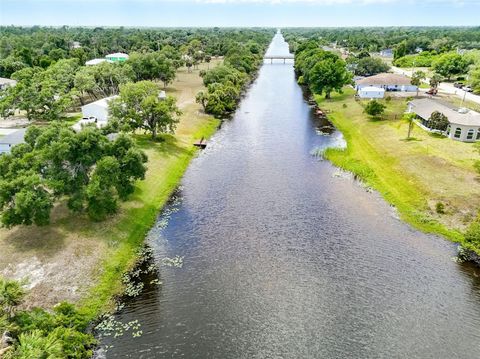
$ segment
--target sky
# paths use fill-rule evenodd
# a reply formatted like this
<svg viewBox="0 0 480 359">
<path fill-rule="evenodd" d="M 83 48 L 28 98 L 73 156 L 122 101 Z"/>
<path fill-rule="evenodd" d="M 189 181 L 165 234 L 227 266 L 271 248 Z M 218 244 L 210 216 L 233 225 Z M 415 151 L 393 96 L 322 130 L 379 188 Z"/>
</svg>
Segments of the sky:
<svg viewBox="0 0 480 359">
<path fill-rule="evenodd" d="M 433 26 L 461 25 L 465 26 L 480 25 L 480 0 L 300 0 L 0 0 L 0 25 L 95 26 L 172 27 L 221 27 L 244 26 L 293 27 L 378 26 L 406 26 L 410 25 Z"/>
</svg>

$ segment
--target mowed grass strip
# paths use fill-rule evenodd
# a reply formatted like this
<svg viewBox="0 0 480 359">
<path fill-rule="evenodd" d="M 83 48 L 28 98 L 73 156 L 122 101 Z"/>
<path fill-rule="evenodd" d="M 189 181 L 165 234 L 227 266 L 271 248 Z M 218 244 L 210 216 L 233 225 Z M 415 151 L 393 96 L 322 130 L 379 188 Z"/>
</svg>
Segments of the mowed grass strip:
<svg viewBox="0 0 480 359">
<path fill-rule="evenodd" d="M 353 89 L 347 88 L 343 94 L 335 94 L 330 101 L 317 95 L 316 100 L 321 108 L 329 112 L 329 119 L 344 135 L 348 145 L 346 149 L 327 149 L 325 157 L 341 168 L 357 174 L 364 182 L 378 191 L 386 200 L 397 208 L 402 219 L 423 231 L 441 234 L 454 241 L 463 241 L 461 233 L 476 214 L 480 200 L 480 184 L 473 164 L 478 155 L 473 144 L 459 142 L 431 134 L 414 125 L 411 139 L 407 140 L 408 125 L 401 117 L 407 106 L 406 99 L 394 98 L 390 101 L 381 101 L 388 106 L 386 112 L 381 119 L 372 119 L 363 112 L 364 101 L 355 101 Z M 445 214 L 436 213 L 436 203 L 442 203 L 445 207 Z"/>
</svg>

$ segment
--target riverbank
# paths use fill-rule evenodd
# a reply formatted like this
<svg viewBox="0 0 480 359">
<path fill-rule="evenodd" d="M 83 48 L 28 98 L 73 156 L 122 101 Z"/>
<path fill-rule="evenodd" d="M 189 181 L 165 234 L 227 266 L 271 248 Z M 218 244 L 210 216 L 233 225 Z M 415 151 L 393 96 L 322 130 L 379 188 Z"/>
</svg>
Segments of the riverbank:
<svg viewBox="0 0 480 359">
<path fill-rule="evenodd" d="M 16 279 L 27 278 L 29 291 L 25 303 L 25 307 L 40 307 L 48 309 L 61 301 L 67 301 L 75 303 L 91 318 L 113 307 L 113 297 L 122 292 L 121 275 L 134 265 L 139 250 L 143 244 L 146 233 L 151 227 L 159 212 L 179 183 L 190 161 L 196 155 L 196 149 L 191 145 L 195 140 L 202 137 L 209 138 L 216 130 L 220 122 L 203 113 L 195 102 L 195 94 L 204 87 L 199 71 L 207 68 L 208 64 L 201 64 L 199 68 L 190 72 L 185 67 L 179 70 L 175 81 L 166 89 L 168 93 L 176 97 L 183 114 L 176 134 L 163 136 L 163 141 L 153 142 L 146 136 L 136 135 L 136 140 L 149 157 L 148 168 L 145 180 L 138 183 L 131 200 L 122 204 L 118 213 L 104 222 L 94 223 L 83 216 L 72 215 L 62 206 L 58 206 L 54 211 L 51 224 L 44 227 L 19 227 L 8 230 L 0 228 L 0 275 Z M 218 60 L 208 65 L 214 67 Z"/>
<path fill-rule="evenodd" d="M 319 107 L 326 111 L 331 122 L 343 133 L 348 145 L 344 150 L 331 148 L 325 151 L 325 157 L 338 167 L 353 172 L 367 185 L 375 189 L 391 204 L 395 206 L 401 218 L 415 227 L 425 232 L 440 234 L 455 242 L 462 242 L 463 237 L 462 233 L 470 222 L 475 218 L 480 200 L 480 186 L 478 175 L 473 166 L 475 160 L 478 156 L 473 144 L 458 142 L 431 134 L 414 125 L 411 140 L 406 140 L 408 125 L 401 117 L 406 108 L 406 100 L 393 98 L 390 102 L 384 101 L 387 108 L 384 120 L 370 119 L 363 111 L 362 102 L 354 100 L 354 90 L 348 87 L 343 94 L 334 94 L 331 100 L 326 100 L 320 96 L 315 97 Z M 468 247 L 476 250 L 478 254 L 480 249 Z"/>
</svg>

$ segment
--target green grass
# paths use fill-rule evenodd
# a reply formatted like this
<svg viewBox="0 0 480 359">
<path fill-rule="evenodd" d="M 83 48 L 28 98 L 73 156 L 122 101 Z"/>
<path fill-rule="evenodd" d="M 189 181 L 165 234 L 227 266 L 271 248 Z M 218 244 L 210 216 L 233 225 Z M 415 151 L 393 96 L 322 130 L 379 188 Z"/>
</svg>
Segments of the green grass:
<svg viewBox="0 0 480 359">
<path fill-rule="evenodd" d="M 473 213 L 478 209 L 470 203 L 480 203 L 480 188 L 473 165 L 476 155 L 475 150 L 471 144 L 462 143 L 441 137 L 433 136 L 417 127 L 413 131 L 413 139 L 406 141 L 407 123 L 400 118 L 406 107 L 406 101 L 394 99 L 387 104 L 387 110 L 383 120 L 373 120 L 363 113 L 362 102 L 353 100 L 353 90 L 347 88 L 344 93 L 335 95 L 332 100 L 326 100 L 318 96 L 316 99 L 320 107 L 328 111 L 330 120 L 344 135 L 347 142 L 347 149 L 327 149 L 324 156 L 337 166 L 354 173 L 364 182 L 375 189 L 390 203 L 396 207 L 401 218 L 422 231 L 440 234 L 455 242 L 461 242 L 463 238 L 461 231 L 466 227 L 458 213 L 469 211 Z M 447 204 L 447 215 L 438 215 L 433 208 L 438 201 Z"/>
</svg>

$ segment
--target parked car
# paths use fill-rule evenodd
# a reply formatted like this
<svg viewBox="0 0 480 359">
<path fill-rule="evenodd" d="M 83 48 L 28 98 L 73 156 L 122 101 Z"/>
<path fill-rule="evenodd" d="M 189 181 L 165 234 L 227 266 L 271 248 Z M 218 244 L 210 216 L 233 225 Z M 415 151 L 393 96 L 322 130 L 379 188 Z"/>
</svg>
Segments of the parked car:
<svg viewBox="0 0 480 359">
<path fill-rule="evenodd" d="M 463 84 L 458 82 L 456 82 L 452 85 L 455 87 L 461 89 L 463 86 Z"/>
<path fill-rule="evenodd" d="M 469 86 L 464 86 L 462 89 L 467 92 L 473 92 L 473 89 Z"/>
</svg>

